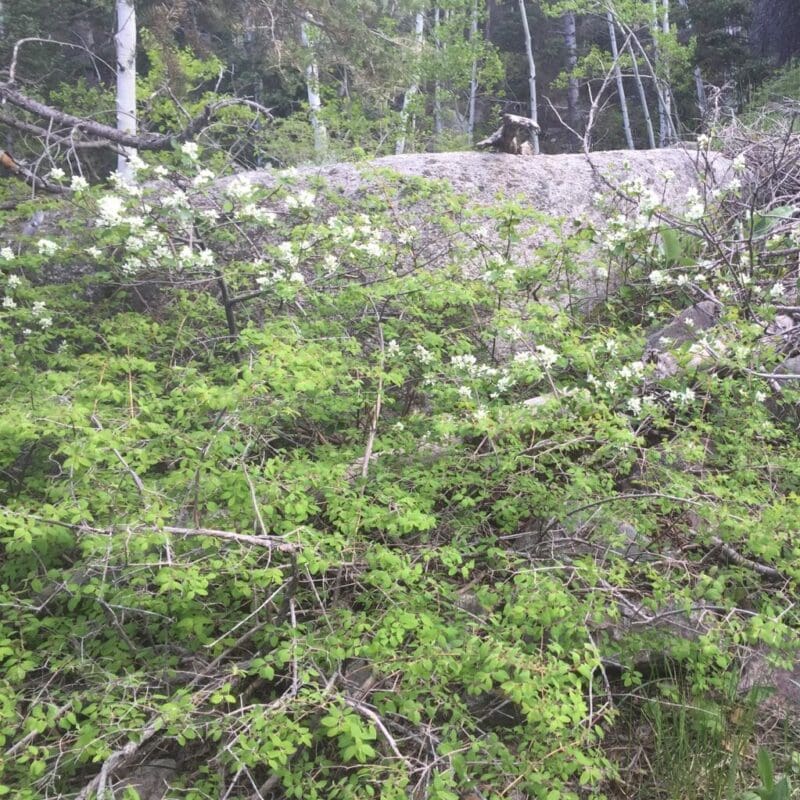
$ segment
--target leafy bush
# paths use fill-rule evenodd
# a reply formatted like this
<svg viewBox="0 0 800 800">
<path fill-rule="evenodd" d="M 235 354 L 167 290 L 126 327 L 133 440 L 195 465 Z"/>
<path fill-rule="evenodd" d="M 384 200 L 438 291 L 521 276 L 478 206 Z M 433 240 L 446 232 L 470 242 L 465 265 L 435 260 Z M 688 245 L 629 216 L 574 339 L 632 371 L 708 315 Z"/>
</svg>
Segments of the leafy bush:
<svg viewBox="0 0 800 800">
<path fill-rule="evenodd" d="M 100 795 L 139 762 L 171 757 L 175 797 L 424 797 L 448 800 L 473 789 L 488 797 L 601 797 L 625 772 L 603 740 L 616 732 L 619 690 L 645 692 L 642 653 L 659 653 L 676 665 L 688 696 L 720 704 L 743 649 L 765 647 L 786 660 L 796 647 L 798 443 L 791 417 L 775 417 L 770 404 L 791 407 L 792 385 L 769 378 L 782 356 L 766 329 L 788 284 L 799 232 L 793 215 L 770 213 L 744 231 L 737 187 L 692 197 L 685 219 L 668 221 L 656 198 L 635 182 L 626 187 L 633 204 L 604 229 L 584 229 L 524 260 L 521 241 L 536 216 L 515 202 L 486 210 L 490 225 L 470 217 L 445 187 L 422 180 L 377 177 L 383 187 L 347 204 L 325 185 L 298 184 L 290 172 L 264 187 L 239 177 L 218 185 L 199 164 L 195 147 L 177 152 L 186 176 L 143 165 L 141 185 L 77 191 L 65 233 L 3 249 L 2 370 L 0 629 L 0 739 L 6 750 L 0 791 L 22 798 Z M 668 376 L 643 358 L 645 327 L 710 296 L 719 304 L 719 322 L 673 353 L 677 368 Z M 584 270 L 589 235 L 610 293 L 589 317 L 572 314 L 567 290 Z M 397 196 L 418 212 L 415 227 L 395 213 Z M 71 269 L 71 281 L 54 283 L 54 266 Z"/>
</svg>

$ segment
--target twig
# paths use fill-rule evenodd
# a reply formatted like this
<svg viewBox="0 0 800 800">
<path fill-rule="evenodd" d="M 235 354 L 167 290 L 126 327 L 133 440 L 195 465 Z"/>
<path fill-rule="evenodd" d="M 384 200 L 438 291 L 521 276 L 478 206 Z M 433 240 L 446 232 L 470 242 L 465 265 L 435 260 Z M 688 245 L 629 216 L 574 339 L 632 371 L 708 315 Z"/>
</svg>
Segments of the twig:
<svg viewBox="0 0 800 800">
<path fill-rule="evenodd" d="M 763 577 L 773 580 L 784 581 L 786 580 L 785 576 L 778 570 L 774 568 L 755 561 L 743 555 L 737 551 L 731 546 L 724 542 L 718 536 L 714 536 L 710 539 L 716 547 L 731 561 L 737 565 L 750 569 Z"/>
</svg>

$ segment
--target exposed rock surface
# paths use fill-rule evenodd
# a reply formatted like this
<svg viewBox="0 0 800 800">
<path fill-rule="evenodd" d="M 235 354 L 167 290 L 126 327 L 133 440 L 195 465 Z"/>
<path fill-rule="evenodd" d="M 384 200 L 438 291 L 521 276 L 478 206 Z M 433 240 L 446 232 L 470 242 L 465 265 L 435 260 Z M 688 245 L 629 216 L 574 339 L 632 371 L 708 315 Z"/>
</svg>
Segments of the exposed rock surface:
<svg viewBox="0 0 800 800">
<path fill-rule="evenodd" d="M 687 190 L 698 185 L 701 178 L 710 171 L 715 182 L 722 182 L 733 177 L 729 161 L 721 155 L 710 154 L 707 162 L 694 151 L 670 148 L 638 151 L 602 151 L 589 154 L 565 154 L 522 157 L 500 153 L 454 152 L 389 156 L 361 163 L 340 163 L 298 170 L 300 178 L 322 177 L 346 196 L 355 196 L 376 180 L 368 175 L 378 170 L 389 170 L 404 175 L 446 180 L 473 205 L 489 205 L 498 199 L 514 199 L 520 197 L 533 208 L 558 218 L 570 219 L 583 215 L 598 220 L 604 215 L 597 207 L 595 195 L 636 177 L 660 195 L 666 208 L 683 209 Z M 245 173 L 255 183 L 273 186 L 281 174 L 278 170 Z M 664 173 L 673 173 L 675 177 L 665 180 Z"/>
</svg>

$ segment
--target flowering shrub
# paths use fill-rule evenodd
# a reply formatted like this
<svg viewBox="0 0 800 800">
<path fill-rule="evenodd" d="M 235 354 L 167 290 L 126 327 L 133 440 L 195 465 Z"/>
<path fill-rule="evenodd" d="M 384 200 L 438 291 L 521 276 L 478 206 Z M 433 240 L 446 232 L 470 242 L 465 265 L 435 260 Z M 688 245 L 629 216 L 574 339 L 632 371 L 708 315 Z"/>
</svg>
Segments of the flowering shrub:
<svg viewBox="0 0 800 800">
<path fill-rule="evenodd" d="M 641 679 L 641 652 L 658 652 L 680 664 L 688 698 L 711 700 L 720 721 L 741 652 L 765 646 L 784 659 L 796 645 L 798 443 L 791 417 L 793 389 L 776 371 L 786 354 L 770 326 L 797 288 L 793 273 L 800 237 L 793 212 L 743 213 L 737 188 L 691 194 L 682 218 L 667 218 L 654 189 L 626 186 L 633 203 L 595 231 L 595 267 L 609 275 L 609 296 L 591 316 L 576 316 L 560 285 L 585 265 L 586 232 L 541 248 L 532 264 L 522 258 L 519 231 L 533 216 L 513 203 L 491 209 L 488 223 L 475 224 L 441 186 L 410 178 L 348 204 L 327 188 L 284 173 L 269 186 L 239 176 L 216 183 L 196 145 L 182 145 L 183 173 L 138 163 L 139 183 L 92 190 L 73 177 L 75 213 L 68 234 L 6 244 L 1 251 L 3 407 L 0 443 L 0 599 L 6 612 L 0 625 L 0 739 L 6 750 L 0 792 L 24 799 L 102 795 L 135 762 L 167 757 L 180 766 L 170 777 L 174 797 L 424 797 L 451 800 L 473 790 L 495 797 L 602 797 L 612 779 L 630 778 L 602 741 L 619 730 L 620 708 L 612 664 L 630 691 Z M 647 355 L 644 330 L 705 299 L 717 309 L 716 323 L 678 342 L 666 327 Z M 395 217 L 394 193 L 420 212 L 413 227 Z M 76 267 L 68 285 L 47 279 L 53 262 Z M 668 350 L 675 368 L 659 363 Z"/>
</svg>

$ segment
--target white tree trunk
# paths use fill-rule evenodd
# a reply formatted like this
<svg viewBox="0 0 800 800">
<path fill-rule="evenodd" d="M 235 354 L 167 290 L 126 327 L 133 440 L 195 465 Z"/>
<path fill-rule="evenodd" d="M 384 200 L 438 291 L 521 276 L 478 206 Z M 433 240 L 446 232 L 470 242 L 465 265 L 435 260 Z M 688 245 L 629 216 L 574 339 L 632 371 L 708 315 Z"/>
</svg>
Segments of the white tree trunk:
<svg viewBox="0 0 800 800">
<path fill-rule="evenodd" d="M 612 54 L 614 61 L 614 69 L 622 117 L 625 136 L 628 149 L 635 149 L 630 123 L 628 108 L 621 68 L 619 62 L 619 56 L 615 24 L 613 14 L 609 11 L 607 14 L 607 21 Z"/>
<path fill-rule="evenodd" d="M 635 53 L 631 44 L 629 42 L 628 47 L 632 62 L 634 77 L 643 111 L 645 121 L 648 140 L 648 145 L 650 149 L 655 149 L 656 146 L 654 132 L 645 89 L 639 70 L 638 63 Z"/>
<path fill-rule="evenodd" d="M 477 76 L 478 70 L 478 64 L 477 57 L 473 56 L 472 62 L 468 112 L 468 132 L 469 142 L 473 143 L 476 118 L 476 107 L 478 84 Z M 478 30 L 478 5 L 477 0 L 474 0 L 472 9 L 470 31 L 470 43 L 474 48 Z"/>
<path fill-rule="evenodd" d="M 669 33 L 669 0 L 662 0 L 662 11 L 661 20 L 659 20 L 658 0 L 651 0 L 654 57 L 653 61 L 656 73 L 654 77 L 657 92 L 659 109 L 659 144 L 662 148 L 669 143 L 673 134 L 671 93 L 669 82 L 668 66 L 665 61 L 659 70 L 659 66 L 662 61 L 656 38 L 658 32 Z"/>
<path fill-rule="evenodd" d="M 415 63 L 413 81 L 405 93 L 401 113 L 401 131 L 396 143 L 395 151 L 397 155 L 403 154 L 405 150 L 407 128 L 409 123 L 409 118 L 410 106 L 414 96 L 418 90 L 418 81 L 417 66 Z M 417 57 L 422 48 L 424 33 L 424 23 L 425 17 L 423 11 L 418 11 L 415 17 L 415 38 L 417 53 Z"/>
<path fill-rule="evenodd" d="M 705 118 L 707 111 L 707 102 L 702 72 L 699 65 L 695 65 L 693 69 L 698 109 L 701 115 L 701 119 Z M 686 29 L 691 33 L 693 29 L 693 24 L 691 18 L 688 14 L 687 0 L 678 0 L 680 6 L 687 11 L 686 22 Z"/>
<path fill-rule="evenodd" d="M 519 5 L 525 41 L 526 53 L 528 62 L 530 105 L 530 118 L 538 122 L 538 109 L 536 85 L 536 70 L 531 37 L 524 0 L 519 0 Z M 540 149 L 538 134 L 534 133 L 532 137 L 534 153 L 539 155 Z"/>
<path fill-rule="evenodd" d="M 665 73 L 665 84 L 663 94 L 663 98 L 664 102 L 663 107 L 664 112 L 660 122 L 660 131 L 659 135 L 661 148 L 667 146 L 670 142 L 672 138 L 672 98 L 670 85 L 669 66 L 666 60 L 664 65 Z M 663 34 L 669 34 L 670 29 L 669 16 L 669 0 L 662 0 L 662 25 L 661 29 Z"/>
<path fill-rule="evenodd" d="M 317 159 L 322 160 L 327 156 L 328 138 L 327 130 L 321 116 L 322 104 L 320 91 L 318 66 L 312 40 L 310 23 L 313 19 L 308 12 L 305 19 L 300 26 L 300 38 L 302 46 L 308 51 L 308 60 L 305 72 L 309 113 L 314 139 L 314 149 Z"/>
<path fill-rule="evenodd" d="M 567 11 L 562 17 L 564 41 L 567 53 L 567 63 L 570 73 L 567 90 L 568 116 L 571 127 L 578 133 L 580 126 L 579 89 L 578 78 L 574 75 L 577 65 L 577 43 L 575 15 L 573 11 Z"/>
<path fill-rule="evenodd" d="M 115 38 L 117 69 L 116 103 L 117 121 L 117 129 L 133 135 L 137 133 L 136 98 L 136 17 L 134 0 L 116 0 L 116 14 L 117 28 Z M 137 153 L 135 148 L 125 147 L 118 156 L 117 171 L 126 181 L 133 182 L 135 176 L 128 159 Z"/>
</svg>

